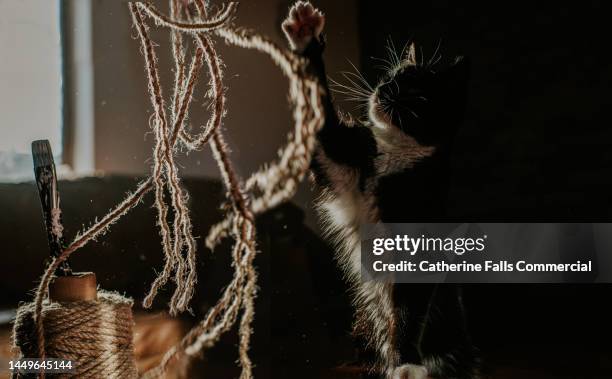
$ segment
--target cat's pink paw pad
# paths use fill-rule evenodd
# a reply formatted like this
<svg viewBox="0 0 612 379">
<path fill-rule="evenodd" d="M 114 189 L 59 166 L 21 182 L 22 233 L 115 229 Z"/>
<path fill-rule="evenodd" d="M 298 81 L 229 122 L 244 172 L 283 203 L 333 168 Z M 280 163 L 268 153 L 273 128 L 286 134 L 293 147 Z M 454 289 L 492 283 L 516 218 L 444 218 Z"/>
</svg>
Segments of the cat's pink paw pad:
<svg viewBox="0 0 612 379">
<path fill-rule="evenodd" d="M 303 51 L 313 38 L 318 38 L 322 31 L 325 23 L 324 14 L 314 7 L 308 1 L 298 1 L 290 8 L 288 16 L 282 24 L 282 28 L 292 48 L 299 51 Z"/>
<path fill-rule="evenodd" d="M 429 379 L 428 372 L 426 368 L 418 365 L 407 364 L 395 368 L 392 373 L 391 378 L 394 379 Z"/>
</svg>

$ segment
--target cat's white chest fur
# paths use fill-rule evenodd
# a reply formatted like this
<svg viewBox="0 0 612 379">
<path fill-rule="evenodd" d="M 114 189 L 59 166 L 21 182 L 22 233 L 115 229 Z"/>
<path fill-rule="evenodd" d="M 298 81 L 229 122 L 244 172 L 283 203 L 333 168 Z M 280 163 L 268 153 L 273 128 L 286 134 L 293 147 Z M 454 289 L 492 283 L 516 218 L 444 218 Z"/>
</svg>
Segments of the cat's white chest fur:
<svg viewBox="0 0 612 379">
<path fill-rule="evenodd" d="M 325 234 L 335 244 L 337 261 L 342 268 L 347 279 L 353 283 L 359 280 L 361 271 L 360 228 L 365 224 L 379 222 L 379 216 L 374 191 L 378 179 L 376 175 L 366 179 L 360 189 L 360 173 L 356 170 L 330 162 L 322 153 L 318 160 L 324 165 L 332 183 L 332 187 L 325 190 L 318 201 L 318 209 L 322 217 Z"/>
<path fill-rule="evenodd" d="M 367 222 L 367 215 L 368 213 L 365 198 L 356 191 L 347 191 L 342 193 L 331 195 L 326 199 L 320 203 L 320 208 L 323 214 L 325 221 L 326 231 L 336 245 L 337 249 L 337 257 L 347 276 L 352 279 L 357 279 L 360 274 L 360 247 L 359 228 L 362 223 Z"/>
</svg>

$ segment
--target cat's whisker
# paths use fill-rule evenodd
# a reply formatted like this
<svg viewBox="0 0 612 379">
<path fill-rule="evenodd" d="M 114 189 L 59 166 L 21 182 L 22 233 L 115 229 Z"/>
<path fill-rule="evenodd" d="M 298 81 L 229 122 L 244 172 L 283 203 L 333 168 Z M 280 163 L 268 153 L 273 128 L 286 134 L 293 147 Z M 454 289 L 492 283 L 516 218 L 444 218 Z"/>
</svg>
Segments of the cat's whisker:
<svg viewBox="0 0 612 379">
<path fill-rule="evenodd" d="M 401 129 L 403 129 L 403 125 L 401 117 L 401 114 L 397 111 L 395 111 L 399 120 L 399 125 Z"/>
<path fill-rule="evenodd" d="M 393 79 L 393 83 L 396 85 L 397 93 L 398 95 L 400 92 L 400 90 L 399 85 L 397 81 L 398 80 Z"/>
<path fill-rule="evenodd" d="M 398 56 L 398 52 L 396 47 L 392 39 L 391 41 L 392 47 L 395 59 L 398 66 L 401 64 L 401 58 L 399 54 Z"/>
<path fill-rule="evenodd" d="M 347 91 L 340 89 L 332 89 L 333 92 L 348 96 L 361 97 L 365 97 L 365 95 L 364 94 L 348 91 Z"/>
<path fill-rule="evenodd" d="M 388 52 L 390 61 L 392 62 L 394 67 L 400 66 L 401 62 L 397 54 L 397 53 L 393 40 L 389 36 L 386 48 Z"/>
<path fill-rule="evenodd" d="M 341 98 L 345 101 L 348 101 L 358 103 L 362 103 L 367 104 L 367 99 L 355 97 L 347 96 L 349 97 L 345 97 Z"/>
<path fill-rule="evenodd" d="M 416 112 L 411 108 L 401 103 L 396 103 L 394 104 L 399 106 L 399 107 L 408 111 L 416 118 L 420 118 Z"/>
<path fill-rule="evenodd" d="M 350 101 L 358 102 L 361 103 L 365 103 L 365 99 L 361 98 L 353 97 L 349 97 L 345 98 L 345 100 Z"/>
<path fill-rule="evenodd" d="M 332 91 L 340 93 L 349 94 L 353 94 L 366 96 L 369 94 L 368 93 L 361 91 L 356 90 L 350 87 L 343 86 L 339 85 L 332 85 L 331 87 Z"/>
<path fill-rule="evenodd" d="M 368 103 L 369 98 L 369 94 L 357 92 L 352 89 L 352 88 L 341 85 L 338 85 L 337 88 L 332 88 L 332 91 L 344 95 L 343 99 L 348 101 L 360 103 L 364 104 L 364 105 Z M 343 90 L 344 87 L 349 88 L 349 90 Z"/>
<path fill-rule="evenodd" d="M 428 63 L 428 66 L 434 66 L 441 60 L 442 56 L 441 53 L 436 60 L 432 63 Z"/>
<path fill-rule="evenodd" d="M 420 66 L 423 67 L 424 63 L 424 57 L 423 50 L 422 46 L 419 47 L 420 53 Z"/>
<path fill-rule="evenodd" d="M 368 90 L 359 85 L 357 82 L 348 75 L 345 75 L 343 72 L 343 77 L 344 75 L 345 79 L 349 81 L 351 85 L 353 85 L 355 90 L 358 92 L 368 93 Z M 369 91 L 372 92 L 374 91 Z"/>
<path fill-rule="evenodd" d="M 360 88 L 353 88 L 333 80 L 334 79 L 330 79 L 331 85 L 331 89 L 335 92 L 341 93 L 349 95 L 357 95 L 367 97 L 370 95 L 370 92 Z"/>
<path fill-rule="evenodd" d="M 360 83 L 358 83 L 365 79 L 363 79 L 358 75 L 352 72 L 348 71 L 343 71 L 341 73 L 345 79 L 349 80 L 352 83 L 358 88 L 363 89 L 367 89 Z M 369 88 L 369 83 L 368 85 L 366 81 L 366 83 Z"/>
<path fill-rule="evenodd" d="M 386 104 L 382 102 L 381 103 L 381 104 L 383 112 L 388 114 L 390 109 L 391 109 L 391 105 L 390 103 L 386 103 Z"/>
<path fill-rule="evenodd" d="M 355 105 L 352 109 L 352 111 L 356 111 L 360 113 L 368 112 L 367 111 L 367 106 L 364 104 L 357 104 L 359 105 Z"/>
<path fill-rule="evenodd" d="M 432 62 L 436 57 L 438 53 L 441 46 L 441 39 L 439 39 L 435 50 L 431 57 L 428 61 L 427 66 L 431 66 L 439 61 L 439 59 L 437 59 L 435 63 L 432 64 Z"/>
<path fill-rule="evenodd" d="M 426 97 L 422 96 L 402 96 L 397 99 L 405 101 L 411 101 L 415 99 L 416 99 L 424 101 L 428 101 L 428 99 Z"/>
<path fill-rule="evenodd" d="M 341 98 L 352 100 L 354 99 L 356 101 L 367 102 L 369 97 L 365 96 L 365 95 L 349 93 L 346 92 L 334 91 L 343 95 L 345 95 Z"/>
<path fill-rule="evenodd" d="M 361 82 L 361 85 L 359 85 L 359 88 L 367 92 L 372 92 L 374 91 L 370 84 L 365 81 L 365 79 L 351 72 L 346 72 L 346 75 L 353 77 L 356 79 L 360 82 Z"/>
<path fill-rule="evenodd" d="M 373 89 L 369 82 L 367 81 L 363 75 L 355 65 L 349 60 L 349 64 L 352 66 L 355 71 L 356 72 L 346 72 L 357 77 L 366 88 L 372 91 L 373 91 Z"/>
<path fill-rule="evenodd" d="M 374 68 L 379 69 L 379 70 L 387 72 L 391 70 L 391 68 L 389 66 L 385 65 L 375 65 Z"/>
<path fill-rule="evenodd" d="M 407 110 L 416 118 L 418 119 L 420 118 L 417 113 L 412 110 L 412 109 L 405 107 L 403 107 Z"/>
<path fill-rule="evenodd" d="M 409 39 L 404 45 L 402 48 L 400 55 L 400 58 L 403 60 L 407 53 L 410 43 Z"/>
<path fill-rule="evenodd" d="M 371 57 L 372 59 L 377 60 L 383 63 L 382 65 L 377 65 L 374 67 L 379 68 L 387 72 L 391 71 L 393 66 L 392 62 L 388 59 L 386 59 L 375 57 Z"/>
<path fill-rule="evenodd" d="M 349 86 L 347 87 L 339 87 L 344 89 L 350 92 L 367 96 L 373 92 L 364 89 L 358 88 L 354 88 Z M 339 86 L 334 86 L 337 87 Z"/>
<path fill-rule="evenodd" d="M 373 92 L 373 89 L 365 88 L 357 83 L 352 79 L 348 77 L 347 72 L 342 72 L 343 77 L 349 81 L 354 87 L 351 87 L 341 83 L 331 78 L 330 77 L 330 82 L 332 82 L 332 84 L 336 86 L 340 86 L 357 91 L 366 93 L 371 92 Z"/>
</svg>

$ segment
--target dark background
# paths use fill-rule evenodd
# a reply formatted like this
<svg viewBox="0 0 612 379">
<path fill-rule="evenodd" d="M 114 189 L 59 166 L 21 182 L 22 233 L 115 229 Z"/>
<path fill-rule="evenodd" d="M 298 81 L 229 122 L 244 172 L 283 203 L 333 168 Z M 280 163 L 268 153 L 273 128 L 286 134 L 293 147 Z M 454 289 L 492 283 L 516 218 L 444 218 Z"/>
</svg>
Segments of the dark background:
<svg viewBox="0 0 612 379">
<path fill-rule="evenodd" d="M 449 219 L 465 221 L 609 221 L 611 212 L 609 175 L 612 161 L 612 130 L 610 121 L 612 70 L 608 27 L 611 8 L 607 1 L 563 2 L 416 1 L 406 2 L 363 1 L 359 2 L 359 22 L 363 71 L 372 79 L 377 75 L 372 57 L 386 57 L 384 40 L 390 36 L 398 47 L 412 39 L 422 50 L 426 62 L 440 44 L 441 62 L 449 63 L 455 55 L 466 55 L 472 63 L 467 117 L 456 138 L 453 155 Z M 476 344 L 482 349 L 486 366 L 498 376 L 538 378 L 611 378 L 612 349 L 607 346 L 612 334 L 612 312 L 608 306 L 612 293 L 611 285 L 578 284 L 570 285 L 464 285 L 469 322 Z"/>
<path fill-rule="evenodd" d="M 544 220 L 605 218 L 611 214 L 609 177 L 612 160 L 612 130 L 610 122 L 612 70 L 610 48 L 609 17 L 612 7 L 605 1 L 560 2 L 420 1 L 401 2 L 359 1 L 359 27 L 361 42 L 361 67 L 370 79 L 376 77 L 375 61 L 370 57 L 386 57 L 385 42 L 389 36 L 400 48 L 408 39 L 421 47 L 426 61 L 432 56 L 440 42 L 441 62 L 448 63 L 457 55 L 466 55 L 472 63 L 467 119 L 459 131 L 454 148 L 450 214 L 461 218 L 470 217 L 492 221 L 514 219 Z"/>
</svg>

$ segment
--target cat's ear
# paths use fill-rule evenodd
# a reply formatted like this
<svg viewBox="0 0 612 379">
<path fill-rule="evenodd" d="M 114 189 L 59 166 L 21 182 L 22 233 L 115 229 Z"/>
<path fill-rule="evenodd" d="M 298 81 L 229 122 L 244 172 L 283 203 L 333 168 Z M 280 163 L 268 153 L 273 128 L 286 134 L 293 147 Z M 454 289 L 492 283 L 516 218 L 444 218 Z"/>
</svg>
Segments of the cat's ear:
<svg viewBox="0 0 612 379">
<path fill-rule="evenodd" d="M 404 60 L 407 64 L 411 66 L 417 66 L 416 59 L 415 47 L 414 43 L 411 43 L 406 51 L 404 58 Z"/>
</svg>

